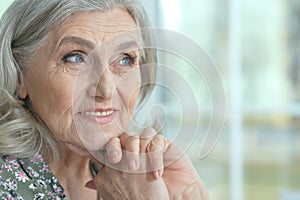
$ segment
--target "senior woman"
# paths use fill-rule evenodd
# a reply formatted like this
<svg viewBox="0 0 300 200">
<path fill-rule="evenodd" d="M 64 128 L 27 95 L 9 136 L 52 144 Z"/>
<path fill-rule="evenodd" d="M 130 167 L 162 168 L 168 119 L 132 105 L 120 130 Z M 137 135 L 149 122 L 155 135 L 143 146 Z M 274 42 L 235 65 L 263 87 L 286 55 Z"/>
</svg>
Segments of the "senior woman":
<svg viewBox="0 0 300 200">
<path fill-rule="evenodd" d="M 152 128 L 145 128 L 138 137 L 126 133 L 128 124 L 136 106 L 144 100 L 152 87 L 150 83 L 142 88 L 143 84 L 155 81 L 155 67 L 140 67 L 144 64 L 155 62 L 155 51 L 142 48 L 140 44 L 147 45 L 152 41 L 148 30 L 136 31 L 150 26 L 140 3 L 136 0 L 15 0 L 2 17 L 0 38 L 0 199 L 165 199 L 209 199 L 201 181 L 188 159 L 180 154 L 172 144 Z M 147 155 L 148 162 L 141 163 L 141 154 Z"/>
</svg>

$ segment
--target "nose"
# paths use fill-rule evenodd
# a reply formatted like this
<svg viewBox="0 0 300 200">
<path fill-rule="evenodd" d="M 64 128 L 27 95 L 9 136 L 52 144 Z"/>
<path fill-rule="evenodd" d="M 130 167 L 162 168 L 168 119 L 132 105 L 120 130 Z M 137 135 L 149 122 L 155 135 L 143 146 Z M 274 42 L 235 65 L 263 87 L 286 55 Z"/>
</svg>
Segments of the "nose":
<svg viewBox="0 0 300 200">
<path fill-rule="evenodd" d="M 96 99 L 103 100 L 109 100 L 112 98 L 115 87 L 115 83 L 114 83 L 112 75 L 110 71 L 111 70 L 105 70 L 101 75 L 100 79 L 96 80 L 96 82 L 89 90 L 89 95 L 95 97 Z"/>
</svg>

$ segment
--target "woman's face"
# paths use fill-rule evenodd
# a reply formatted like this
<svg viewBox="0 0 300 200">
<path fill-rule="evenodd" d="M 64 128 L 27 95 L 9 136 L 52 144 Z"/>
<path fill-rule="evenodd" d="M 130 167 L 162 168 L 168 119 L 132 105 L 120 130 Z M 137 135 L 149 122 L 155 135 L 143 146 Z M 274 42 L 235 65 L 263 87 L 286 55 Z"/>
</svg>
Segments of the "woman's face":
<svg viewBox="0 0 300 200">
<path fill-rule="evenodd" d="M 123 34 L 128 31 L 135 30 L 137 26 L 127 11 L 120 9 L 116 9 L 104 13 L 96 11 L 78 13 L 73 15 L 60 25 L 56 27 L 51 31 L 49 39 L 41 45 L 31 61 L 28 68 L 24 73 L 24 80 L 20 92 L 21 97 L 29 96 L 32 106 L 35 111 L 48 127 L 55 138 L 73 150 L 85 152 L 85 147 L 92 151 L 102 149 L 109 140 L 127 130 L 130 118 L 138 95 L 141 82 L 139 63 L 139 56 L 137 37 L 135 33 Z"/>
</svg>

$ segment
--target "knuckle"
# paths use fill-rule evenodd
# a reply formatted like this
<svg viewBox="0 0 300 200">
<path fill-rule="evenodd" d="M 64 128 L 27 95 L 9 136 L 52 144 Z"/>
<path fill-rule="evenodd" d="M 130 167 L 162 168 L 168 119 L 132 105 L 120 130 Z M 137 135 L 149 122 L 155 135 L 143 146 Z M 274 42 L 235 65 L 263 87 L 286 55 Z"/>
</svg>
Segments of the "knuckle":
<svg viewBox="0 0 300 200">
<path fill-rule="evenodd" d="M 145 128 L 141 134 L 140 137 L 142 139 L 148 139 L 153 137 L 158 133 L 151 127 L 147 127 L 149 128 Z"/>
<path fill-rule="evenodd" d="M 111 145 L 109 146 L 116 147 L 120 146 L 120 142 L 119 138 L 114 138 L 112 139 L 111 140 L 109 144 Z"/>
<path fill-rule="evenodd" d="M 130 151 L 135 152 L 139 150 L 139 139 L 138 137 L 130 136 L 132 137 L 128 137 L 126 141 L 125 148 L 126 146 L 126 150 Z"/>
<path fill-rule="evenodd" d="M 147 150 L 148 152 L 161 151 L 167 147 L 167 142 L 166 138 L 160 135 L 156 135 L 151 141 L 147 147 Z"/>
</svg>

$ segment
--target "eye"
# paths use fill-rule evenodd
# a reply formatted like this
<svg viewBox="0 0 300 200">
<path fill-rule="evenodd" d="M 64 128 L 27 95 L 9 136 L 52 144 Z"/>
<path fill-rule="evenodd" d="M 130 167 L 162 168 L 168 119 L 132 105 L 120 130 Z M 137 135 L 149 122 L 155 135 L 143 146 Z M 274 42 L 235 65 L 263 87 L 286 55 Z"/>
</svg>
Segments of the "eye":
<svg viewBox="0 0 300 200">
<path fill-rule="evenodd" d="M 123 54 L 113 62 L 110 67 L 112 71 L 113 72 L 119 75 L 122 75 L 137 67 L 138 65 L 138 56 L 132 56 L 128 54 Z"/>
<path fill-rule="evenodd" d="M 136 64 L 137 66 L 137 58 L 138 60 L 137 56 L 132 56 L 128 54 L 126 54 L 122 55 L 118 60 L 117 58 L 116 63 L 118 66 L 116 67 L 122 68 L 126 68 L 126 67 L 130 68 L 135 66 Z"/>
<path fill-rule="evenodd" d="M 84 57 L 82 53 L 80 52 L 70 52 L 72 53 L 67 53 L 67 54 L 63 56 L 62 61 L 65 63 L 83 63 L 84 61 Z"/>
<path fill-rule="evenodd" d="M 127 65 L 132 66 L 134 64 L 135 58 L 130 56 L 127 56 L 125 57 L 119 61 L 119 62 L 120 65 L 129 66 Z"/>
</svg>

